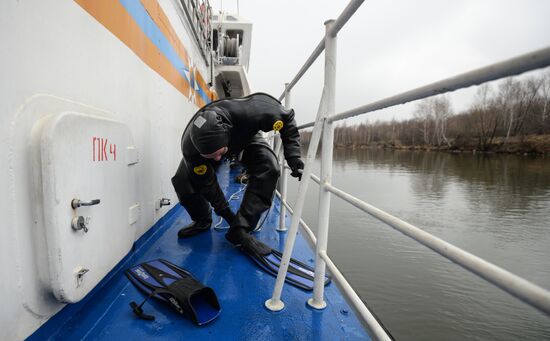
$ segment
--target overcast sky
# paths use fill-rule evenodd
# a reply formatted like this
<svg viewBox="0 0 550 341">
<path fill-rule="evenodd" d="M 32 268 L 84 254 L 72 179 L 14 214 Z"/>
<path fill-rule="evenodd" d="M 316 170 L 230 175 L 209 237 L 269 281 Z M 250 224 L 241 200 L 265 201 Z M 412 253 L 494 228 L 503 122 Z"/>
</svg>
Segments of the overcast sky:
<svg viewBox="0 0 550 341">
<path fill-rule="evenodd" d="M 550 0 L 366 0 L 340 32 L 338 38 L 336 109 L 337 113 L 480 67 L 538 49 L 550 46 Z M 284 83 L 292 80 L 324 35 L 324 20 L 338 17 L 349 1 L 251 0 L 240 0 L 238 8 L 240 15 L 254 23 L 249 77 L 253 91 L 267 92 L 278 98 L 283 91 Z M 324 54 L 322 54 L 293 90 L 292 103 L 299 124 L 314 121 L 322 90 Z M 412 116 L 416 102 L 368 114 L 351 121 L 404 119 Z M 450 98 L 456 112 L 469 107 L 475 93 L 475 88 L 453 92 Z M 214 9 L 237 12 L 237 0 L 211 0 Z"/>
</svg>

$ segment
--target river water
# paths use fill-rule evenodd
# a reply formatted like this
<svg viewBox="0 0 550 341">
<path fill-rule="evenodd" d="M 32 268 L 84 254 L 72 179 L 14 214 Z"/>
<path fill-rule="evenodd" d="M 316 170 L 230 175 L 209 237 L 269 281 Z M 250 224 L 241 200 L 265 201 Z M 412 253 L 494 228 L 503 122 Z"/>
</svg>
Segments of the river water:
<svg viewBox="0 0 550 341">
<path fill-rule="evenodd" d="M 335 150 L 333 168 L 333 184 L 363 200 L 426 231 L 543 287 L 550 290 L 550 158 L 509 155 L 480 155 L 414 151 L 360 150 Z M 397 340 L 550 340 L 550 318 L 393 229 L 333 196 L 331 210 L 328 253 L 358 293 Z M 303 217 L 314 231 L 317 223 L 318 186 L 311 181 Z M 296 181 L 291 181 L 288 198 L 294 207 L 297 191 Z M 319 161 L 315 165 L 315 174 L 319 174 Z"/>
</svg>

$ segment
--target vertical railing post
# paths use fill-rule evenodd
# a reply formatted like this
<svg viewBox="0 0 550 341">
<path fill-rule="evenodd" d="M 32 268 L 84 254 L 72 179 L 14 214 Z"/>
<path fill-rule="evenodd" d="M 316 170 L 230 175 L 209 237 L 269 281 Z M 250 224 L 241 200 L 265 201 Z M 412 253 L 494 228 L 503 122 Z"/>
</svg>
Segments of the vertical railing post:
<svg viewBox="0 0 550 341">
<path fill-rule="evenodd" d="M 282 290 L 286 276 L 298 228 L 301 218 L 310 177 L 312 173 L 312 167 L 314 162 L 321 136 L 323 125 L 324 116 L 326 111 L 325 97 L 325 91 L 324 89 L 318 109 L 316 121 L 314 126 L 305 161 L 305 165 L 302 176 L 302 181 L 300 182 L 296 204 L 292 218 L 291 225 L 287 233 L 284 250 L 271 299 L 266 300 L 265 304 L 266 308 L 272 311 L 279 311 L 284 308 L 284 304 L 281 299 Z"/>
<path fill-rule="evenodd" d="M 327 106 L 327 90 L 325 84 L 311 138 L 305 161 L 305 166 L 302 175 L 302 181 L 300 182 L 296 204 L 290 227 L 286 237 L 284 250 L 271 299 L 266 300 L 265 304 L 266 308 L 272 311 L 279 311 L 284 308 L 284 304 L 281 300 L 281 295 L 296 237 L 301 218 L 313 165 L 320 140 L 324 124 L 326 120 Z"/>
<path fill-rule="evenodd" d="M 280 201 L 281 199 L 279 222 L 279 226 L 276 231 L 287 231 L 285 222 L 286 214 L 286 206 L 282 203 L 286 202 L 287 182 L 287 170 L 285 167 L 284 149 L 281 143 L 280 151 L 278 155 L 279 156 L 281 172 L 280 180 L 280 188 L 279 188 L 281 196 Z M 288 83 L 285 83 L 285 96 L 284 105 L 286 109 L 290 109 L 291 104 L 290 95 L 290 90 L 288 90 Z"/>
<path fill-rule="evenodd" d="M 319 192 L 318 221 L 314 286 L 313 298 L 308 299 L 308 305 L 316 309 L 323 309 L 327 306 L 324 300 L 324 282 L 326 265 L 320 254 L 326 252 L 329 226 L 331 193 L 326 189 L 326 185 L 331 183 L 333 151 L 333 124 L 326 119 L 335 113 L 335 89 L 336 67 L 336 55 L 337 39 L 329 34 L 335 20 L 330 20 L 325 23 L 325 75 L 326 103 L 326 114 L 323 126 L 321 162 L 321 172 Z"/>
</svg>

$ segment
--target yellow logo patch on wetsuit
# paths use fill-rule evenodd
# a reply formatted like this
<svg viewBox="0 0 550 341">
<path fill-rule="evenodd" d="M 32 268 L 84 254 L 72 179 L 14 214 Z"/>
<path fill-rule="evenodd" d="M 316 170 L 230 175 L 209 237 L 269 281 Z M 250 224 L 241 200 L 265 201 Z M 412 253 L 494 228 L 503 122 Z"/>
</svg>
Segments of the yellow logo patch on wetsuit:
<svg viewBox="0 0 550 341">
<path fill-rule="evenodd" d="M 284 124 L 283 123 L 281 120 L 277 120 L 273 125 L 273 130 L 276 131 L 280 131 L 283 127 Z"/>
<path fill-rule="evenodd" d="M 198 175 L 203 175 L 205 174 L 207 170 L 207 166 L 203 164 L 198 166 L 197 166 L 193 168 L 194 173 Z"/>
</svg>

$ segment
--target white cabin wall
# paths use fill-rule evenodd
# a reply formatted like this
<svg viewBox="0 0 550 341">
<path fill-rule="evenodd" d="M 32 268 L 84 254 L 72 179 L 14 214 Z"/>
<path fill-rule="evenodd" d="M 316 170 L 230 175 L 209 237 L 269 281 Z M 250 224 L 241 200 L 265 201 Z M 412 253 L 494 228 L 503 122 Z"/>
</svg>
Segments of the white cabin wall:
<svg viewBox="0 0 550 341">
<path fill-rule="evenodd" d="M 153 180 L 161 181 L 157 188 L 161 188 L 162 195 L 157 198 L 170 194 L 172 206 L 178 203 L 171 181 L 171 177 L 175 174 L 181 159 L 181 136 L 190 118 L 200 108 L 194 104 L 189 110 L 187 107 L 179 112 L 180 102 L 182 98 L 187 102 L 188 100 L 181 95 L 162 98 L 159 97 L 152 100 L 159 100 L 155 105 L 159 108 L 165 108 L 172 111 L 176 108 L 174 115 L 183 117 L 183 124 L 178 124 L 174 125 L 172 119 L 164 117 L 157 123 L 163 127 L 158 130 L 158 140 L 162 146 L 167 151 L 163 155 L 160 166 L 155 168 L 158 173 L 153 176 Z M 190 62 L 190 66 L 196 68 L 206 82 L 210 82 L 210 66 L 207 66 L 196 42 L 191 33 L 189 23 L 182 21 L 180 15 L 184 15 L 183 10 L 180 6 L 179 0 L 158 0 L 158 3 L 171 23 L 173 28 L 189 55 Z M 173 135 L 177 136 L 177 143 L 173 143 L 173 140 L 168 141 L 167 137 Z M 165 212 L 160 212 L 155 220 L 163 216 Z M 161 133 L 167 130 L 172 130 L 170 134 Z"/>
<path fill-rule="evenodd" d="M 18 38 L 13 29 L 16 25 L 16 16 L 12 15 L 18 4 L 12 0 L 11 2 L 0 2 L 0 40 L 4 46 L 0 50 L 0 67 L 2 71 L 0 78 L 0 154 L 2 158 L 0 164 L 0 188 L 5 189 L 0 197 L 0 213 L 2 220 L 0 227 L 0 265 L 3 269 L 3 274 L 0 283 L 0 297 L 3 307 L 0 311 L 0 340 L 12 340 L 17 339 L 17 322 L 24 319 L 25 313 L 21 304 L 21 297 L 18 287 L 19 278 L 15 256 L 17 247 L 15 240 L 15 206 L 13 201 L 14 191 L 12 180 L 13 171 L 11 161 L 13 157 L 12 148 L 9 143 L 12 119 L 12 115 L 7 113 L 14 113 L 19 99 L 15 97 L 17 82 L 14 72 L 10 72 L 17 59 L 8 47 Z"/>
<path fill-rule="evenodd" d="M 33 197 L 29 143 L 31 129 L 37 120 L 49 113 L 71 109 L 109 116 L 125 123 L 132 132 L 140 161 L 136 168 L 136 194 L 141 205 L 141 214 L 136 226 L 136 240 L 177 202 L 170 180 L 181 159 L 180 143 L 181 133 L 197 107 L 164 79 L 149 67 L 129 48 L 75 2 L 50 0 L 28 1 L 3 1 L 0 5 L 0 40 L 4 46 L 0 50 L 0 154 L 2 158 L 0 169 L 0 188 L 6 189 L 0 199 L 0 213 L 3 219 L 0 230 L 0 264 L 4 274 L 0 283 L 0 340 L 21 339 L 29 335 L 53 314 L 63 307 L 45 291 L 39 275 L 42 264 L 40 241 L 36 252 L 33 203 L 28 200 Z M 194 63 L 208 82 L 208 70 L 177 15 L 174 2 L 163 0 L 161 4 L 169 18 L 176 19 L 173 26 Z M 171 198 L 172 205 L 155 212 L 154 201 L 162 197 Z M 108 246 L 98 244 L 98 252 L 108 252 Z"/>
</svg>

